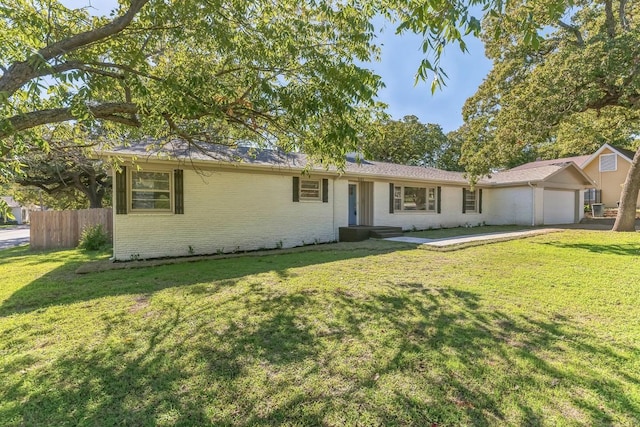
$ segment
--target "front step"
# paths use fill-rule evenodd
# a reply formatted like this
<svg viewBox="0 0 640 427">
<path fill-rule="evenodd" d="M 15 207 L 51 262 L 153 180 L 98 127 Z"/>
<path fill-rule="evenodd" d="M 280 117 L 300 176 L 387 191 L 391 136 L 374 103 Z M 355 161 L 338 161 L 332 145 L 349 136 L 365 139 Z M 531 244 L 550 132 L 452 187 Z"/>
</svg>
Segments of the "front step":
<svg viewBox="0 0 640 427">
<path fill-rule="evenodd" d="M 339 227 L 339 241 L 349 241 L 347 242 L 362 241 L 371 238 L 379 238 L 379 239 L 391 237 L 398 237 L 403 235 L 401 227 L 381 226 L 350 226 L 348 227 Z"/>
<path fill-rule="evenodd" d="M 370 237 L 374 238 L 378 238 L 380 239 L 394 237 L 399 237 L 403 235 L 402 228 L 400 227 L 380 227 L 370 231 Z"/>
</svg>

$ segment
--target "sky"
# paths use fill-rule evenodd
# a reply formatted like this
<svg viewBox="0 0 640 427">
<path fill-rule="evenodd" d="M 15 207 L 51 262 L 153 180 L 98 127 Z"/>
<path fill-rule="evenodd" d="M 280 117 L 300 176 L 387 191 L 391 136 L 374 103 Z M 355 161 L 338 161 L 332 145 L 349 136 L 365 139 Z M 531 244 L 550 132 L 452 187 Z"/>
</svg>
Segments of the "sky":
<svg viewBox="0 0 640 427">
<path fill-rule="evenodd" d="M 408 115 L 415 115 L 424 123 L 432 123 L 439 124 L 445 132 L 456 130 L 463 122 L 461 112 L 465 100 L 474 94 L 491 67 L 491 62 L 485 57 L 482 42 L 472 37 L 466 38 L 468 52 L 463 54 L 455 44 L 446 47 L 441 63 L 448 76 L 445 86 L 432 94 L 430 81 L 415 83 L 416 72 L 424 55 L 421 48 L 421 36 L 406 34 L 399 36 L 395 35 L 395 27 L 389 24 L 378 35 L 378 41 L 382 46 L 381 60 L 368 65 L 375 73 L 381 76 L 386 87 L 379 92 L 378 99 L 388 105 L 387 112 L 396 120 Z M 80 7 L 91 6 L 90 13 L 97 14 L 108 14 L 117 4 L 117 0 L 61 0 L 68 7 Z"/>
</svg>

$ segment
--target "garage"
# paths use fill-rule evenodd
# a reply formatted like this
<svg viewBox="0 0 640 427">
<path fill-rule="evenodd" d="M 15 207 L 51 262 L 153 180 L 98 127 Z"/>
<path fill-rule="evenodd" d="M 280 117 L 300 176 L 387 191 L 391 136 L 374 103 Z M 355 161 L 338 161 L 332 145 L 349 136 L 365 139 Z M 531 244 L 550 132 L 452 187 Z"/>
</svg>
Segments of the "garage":
<svg viewBox="0 0 640 427">
<path fill-rule="evenodd" d="M 544 188 L 543 205 L 543 224 L 547 225 L 556 224 L 570 224 L 576 222 L 576 198 L 575 191 L 548 189 Z"/>
</svg>

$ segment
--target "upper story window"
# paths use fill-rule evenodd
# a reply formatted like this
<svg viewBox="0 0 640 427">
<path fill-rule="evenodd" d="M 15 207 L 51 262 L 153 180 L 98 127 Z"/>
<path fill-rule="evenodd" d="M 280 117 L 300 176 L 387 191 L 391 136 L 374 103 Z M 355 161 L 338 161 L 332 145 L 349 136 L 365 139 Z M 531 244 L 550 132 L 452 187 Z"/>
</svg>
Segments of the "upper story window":
<svg viewBox="0 0 640 427">
<path fill-rule="evenodd" d="M 608 172 L 617 170 L 617 156 L 614 152 L 613 154 L 604 154 L 599 156 L 599 168 L 600 172 Z"/>
<path fill-rule="evenodd" d="M 136 171 L 131 171 L 131 207 L 132 211 L 140 210 L 159 211 L 171 211 L 171 172 Z"/>
</svg>

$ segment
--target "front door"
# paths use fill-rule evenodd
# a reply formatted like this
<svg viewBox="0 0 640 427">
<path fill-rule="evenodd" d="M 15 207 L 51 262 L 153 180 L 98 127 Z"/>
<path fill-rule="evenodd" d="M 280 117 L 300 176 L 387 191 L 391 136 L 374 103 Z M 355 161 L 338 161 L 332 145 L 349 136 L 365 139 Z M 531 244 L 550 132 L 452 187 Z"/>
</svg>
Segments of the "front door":
<svg viewBox="0 0 640 427">
<path fill-rule="evenodd" d="M 357 225 L 357 184 L 349 184 L 349 226 Z"/>
</svg>

